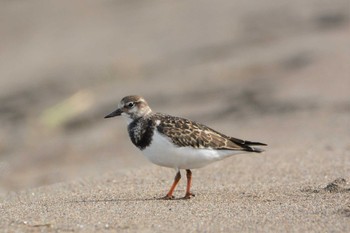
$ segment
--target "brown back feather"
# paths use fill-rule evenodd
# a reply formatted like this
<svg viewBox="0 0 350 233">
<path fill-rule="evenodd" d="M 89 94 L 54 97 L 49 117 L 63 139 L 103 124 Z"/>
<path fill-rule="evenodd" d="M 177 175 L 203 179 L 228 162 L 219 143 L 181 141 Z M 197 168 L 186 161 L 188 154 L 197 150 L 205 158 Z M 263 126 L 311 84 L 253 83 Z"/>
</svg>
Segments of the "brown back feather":
<svg viewBox="0 0 350 233">
<path fill-rule="evenodd" d="M 241 145 L 230 140 L 230 137 L 220 133 L 202 124 L 194 122 L 184 118 L 170 116 L 157 113 L 156 116 L 157 119 L 161 120 L 161 123 L 157 126 L 157 130 L 161 133 L 169 137 L 173 142 L 175 144 L 180 147 L 187 147 L 189 146 L 197 148 L 209 148 L 227 150 L 241 150 L 246 151 L 250 147 Z"/>
</svg>

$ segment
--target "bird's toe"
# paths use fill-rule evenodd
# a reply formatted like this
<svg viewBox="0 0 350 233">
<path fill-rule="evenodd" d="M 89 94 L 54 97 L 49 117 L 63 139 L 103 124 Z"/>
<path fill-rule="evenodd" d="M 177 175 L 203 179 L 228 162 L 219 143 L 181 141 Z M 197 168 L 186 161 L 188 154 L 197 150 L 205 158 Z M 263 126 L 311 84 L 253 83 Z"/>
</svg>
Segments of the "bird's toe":
<svg viewBox="0 0 350 233">
<path fill-rule="evenodd" d="M 167 195 L 158 199 L 165 200 L 173 200 L 175 197 L 172 195 Z"/>
<path fill-rule="evenodd" d="M 184 197 L 182 198 L 185 199 L 190 199 L 190 198 L 195 196 L 195 194 L 191 193 L 186 193 Z"/>
</svg>

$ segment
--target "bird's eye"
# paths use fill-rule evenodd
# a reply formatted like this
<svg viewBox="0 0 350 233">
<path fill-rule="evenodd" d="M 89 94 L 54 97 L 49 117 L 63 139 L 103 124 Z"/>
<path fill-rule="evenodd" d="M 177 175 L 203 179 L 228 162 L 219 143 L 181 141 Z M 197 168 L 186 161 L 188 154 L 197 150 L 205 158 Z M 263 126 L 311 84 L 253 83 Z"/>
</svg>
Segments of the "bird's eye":
<svg viewBox="0 0 350 233">
<path fill-rule="evenodd" d="M 135 103 L 131 102 L 126 105 L 130 108 L 134 107 L 134 104 Z"/>
</svg>

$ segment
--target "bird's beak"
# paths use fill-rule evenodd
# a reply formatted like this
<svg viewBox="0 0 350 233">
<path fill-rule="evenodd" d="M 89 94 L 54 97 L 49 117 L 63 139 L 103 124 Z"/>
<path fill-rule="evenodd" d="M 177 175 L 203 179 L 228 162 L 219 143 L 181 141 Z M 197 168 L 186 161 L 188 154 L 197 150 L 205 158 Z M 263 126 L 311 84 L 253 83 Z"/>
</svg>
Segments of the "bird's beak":
<svg viewBox="0 0 350 233">
<path fill-rule="evenodd" d="M 109 118 L 117 116 L 120 116 L 122 114 L 123 110 L 119 108 L 118 109 L 109 114 L 104 117 L 105 118 Z"/>
</svg>

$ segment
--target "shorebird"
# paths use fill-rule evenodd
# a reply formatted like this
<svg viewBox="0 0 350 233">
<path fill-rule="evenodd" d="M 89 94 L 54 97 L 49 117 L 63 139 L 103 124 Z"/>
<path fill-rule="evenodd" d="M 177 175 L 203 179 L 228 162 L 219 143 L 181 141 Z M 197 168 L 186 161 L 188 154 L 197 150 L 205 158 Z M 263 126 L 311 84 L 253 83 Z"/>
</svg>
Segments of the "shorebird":
<svg viewBox="0 0 350 233">
<path fill-rule="evenodd" d="M 181 177 L 180 169 L 186 169 L 187 185 L 184 199 L 188 199 L 195 195 L 191 192 L 192 174 L 191 169 L 199 168 L 236 154 L 250 152 L 260 153 L 264 150 L 253 146 L 265 146 L 268 144 L 243 140 L 225 135 L 217 131 L 202 124 L 184 118 L 172 116 L 165 114 L 153 112 L 144 98 L 137 95 L 131 95 L 123 98 L 120 102 L 117 109 L 104 118 L 109 118 L 122 115 L 128 123 L 128 132 L 131 140 L 134 145 L 139 148 L 148 160 L 157 165 L 176 169 L 176 175 L 169 191 L 163 199 L 174 199 L 173 193 Z"/>
</svg>

